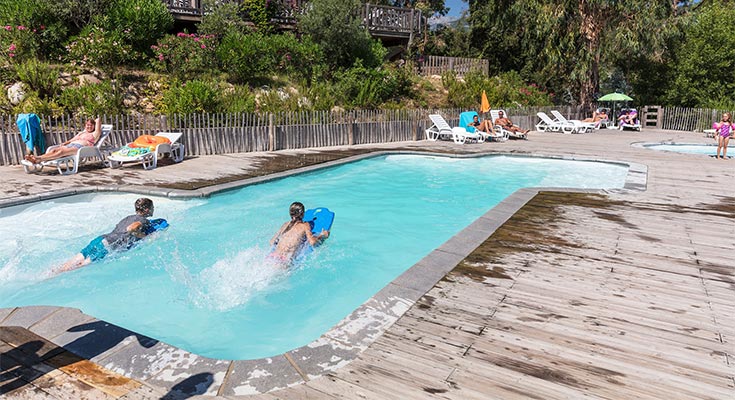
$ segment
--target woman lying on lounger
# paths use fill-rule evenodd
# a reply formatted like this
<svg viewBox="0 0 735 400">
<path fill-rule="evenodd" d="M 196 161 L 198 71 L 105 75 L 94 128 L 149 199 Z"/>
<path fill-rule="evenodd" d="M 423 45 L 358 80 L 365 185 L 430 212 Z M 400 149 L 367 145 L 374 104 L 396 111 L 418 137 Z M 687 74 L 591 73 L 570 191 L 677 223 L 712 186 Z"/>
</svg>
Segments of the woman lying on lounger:
<svg viewBox="0 0 735 400">
<path fill-rule="evenodd" d="M 101 134 L 101 121 L 99 117 L 94 120 L 87 119 L 84 130 L 79 132 L 76 136 L 60 145 L 49 148 L 45 154 L 38 156 L 32 154 L 25 156 L 25 160 L 31 163 L 35 164 L 60 158 L 75 154 L 78 149 L 87 146 L 94 146 Z"/>
</svg>

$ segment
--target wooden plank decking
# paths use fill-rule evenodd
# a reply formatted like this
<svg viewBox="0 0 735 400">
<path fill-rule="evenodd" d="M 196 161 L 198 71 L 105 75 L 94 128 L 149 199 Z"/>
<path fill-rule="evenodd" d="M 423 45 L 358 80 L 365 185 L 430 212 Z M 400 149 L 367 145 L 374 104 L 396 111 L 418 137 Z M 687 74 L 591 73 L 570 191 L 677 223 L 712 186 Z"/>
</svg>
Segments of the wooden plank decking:
<svg viewBox="0 0 735 400">
<path fill-rule="evenodd" d="M 424 399 L 429 398 L 448 399 L 734 399 L 735 394 L 735 160 L 716 160 L 704 156 L 658 152 L 629 146 L 636 141 L 705 142 L 700 135 L 662 131 L 635 133 L 602 132 L 589 135 L 536 134 L 528 141 L 461 146 L 462 152 L 491 151 L 584 156 L 639 162 L 649 166 L 647 191 L 639 193 L 580 194 L 541 192 L 424 296 L 356 360 L 330 374 L 290 388 L 257 396 L 262 399 Z M 0 199 L 37 194 L 75 182 L 90 185 L 113 184 L 200 185 L 207 180 L 252 173 L 271 162 L 286 169 L 306 160 L 331 159 L 339 150 L 351 154 L 364 148 L 359 146 L 323 152 L 284 152 L 265 156 L 255 154 L 202 157 L 148 171 L 87 171 L 73 177 L 27 176 L 9 167 L 1 167 Z M 454 152 L 459 149 L 451 143 L 404 143 L 404 147 Z M 144 385 L 121 398 L 156 398 L 156 391 Z M 57 392 L 45 390 L 45 398 L 60 398 Z"/>
</svg>

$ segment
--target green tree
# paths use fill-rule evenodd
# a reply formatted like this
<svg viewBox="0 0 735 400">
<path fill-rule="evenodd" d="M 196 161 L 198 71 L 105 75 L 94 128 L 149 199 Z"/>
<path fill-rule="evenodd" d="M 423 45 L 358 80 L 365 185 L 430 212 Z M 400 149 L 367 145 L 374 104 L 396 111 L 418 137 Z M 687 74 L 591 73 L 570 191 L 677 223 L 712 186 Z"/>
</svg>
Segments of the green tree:
<svg viewBox="0 0 735 400">
<path fill-rule="evenodd" d="M 203 0 L 204 15 L 201 22 L 198 27 L 198 31 L 203 34 L 214 35 L 220 39 L 230 34 L 244 33 L 248 30 L 241 15 L 241 9 L 239 4 L 235 2 L 224 2 L 217 0 Z"/>
<path fill-rule="evenodd" d="M 380 43 L 373 40 L 365 28 L 361 26 L 357 11 L 361 4 L 360 0 L 312 0 L 307 13 L 299 17 L 298 25 L 301 32 L 310 36 L 323 50 L 328 57 L 328 61 L 334 67 L 351 67 L 357 59 L 362 60 L 362 64 L 367 67 L 374 67 L 380 65 L 385 52 Z"/>
<path fill-rule="evenodd" d="M 691 17 L 693 22 L 684 29 L 684 39 L 676 51 L 672 84 L 667 93 L 666 99 L 669 103 L 687 106 L 707 106 L 721 108 L 735 108 L 732 94 L 735 90 L 735 31 L 732 26 L 735 19 L 735 8 L 732 1 L 713 0 L 703 4 L 695 10 Z"/>
<path fill-rule="evenodd" d="M 648 57 L 653 60 L 660 59 L 664 53 L 666 40 L 675 28 L 678 2 L 654 2 L 639 0 L 618 1 L 600 0 L 529 0 L 525 1 L 502 0 L 482 2 L 471 2 L 472 43 L 482 43 L 478 47 L 483 57 L 490 58 L 492 67 L 500 71 L 517 70 L 525 77 L 535 80 L 557 90 L 571 92 L 574 101 L 589 108 L 599 91 L 601 74 L 614 65 L 620 58 L 632 55 Z"/>
</svg>

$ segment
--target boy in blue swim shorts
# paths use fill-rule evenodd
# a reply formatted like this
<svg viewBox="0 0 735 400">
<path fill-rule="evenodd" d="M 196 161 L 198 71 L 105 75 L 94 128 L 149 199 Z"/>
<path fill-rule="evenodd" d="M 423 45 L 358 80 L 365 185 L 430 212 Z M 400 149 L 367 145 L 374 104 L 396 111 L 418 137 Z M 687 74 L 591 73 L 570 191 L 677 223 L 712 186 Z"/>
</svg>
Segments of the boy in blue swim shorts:
<svg viewBox="0 0 735 400">
<path fill-rule="evenodd" d="M 145 198 L 139 198 L 135 203 L 135 214 L 127 216 L 120 221 L 110 233 L 99 236 L 93 240 L 79 253 L 53 272 L 64 272 L 79 268 L 99 259 L 106 257 L 110 252 L 115 251 L 127 250 L 131 248 L 141 239 L 145 237 L 150 230 L 149 228 L 150 222 L 147 218 L 153 215 L 154 208 L 152 200 Z"/>
</svg>

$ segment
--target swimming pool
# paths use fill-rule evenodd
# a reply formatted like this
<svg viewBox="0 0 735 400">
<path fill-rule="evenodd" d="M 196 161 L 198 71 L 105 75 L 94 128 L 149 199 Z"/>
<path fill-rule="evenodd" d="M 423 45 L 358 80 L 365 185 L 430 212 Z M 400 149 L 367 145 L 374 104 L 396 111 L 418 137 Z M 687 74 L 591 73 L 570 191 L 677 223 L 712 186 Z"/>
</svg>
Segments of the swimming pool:
<svg viewBox="0 0 735 400">
<path fill-rule="evenodd" d="M 70 197 L 0 210 L 0 236 L 9 239 L 0 243 L 0 307 L 40 304 L 76 307 L 94 316 L 201 355 L 227 359 L 248 359 L 274 355 L 311 342 L 425 255 L 519 188 L 532 186 L 594 188 L 620 188 L 625 182 L 627 167 L 601 163 L 498 156 L 469 159 L 413 155 L 391 155 L 369 159 L 226 192 L 208 199 L 176 200 L 155 197 L 156 216 L 168 219 L 172 227 L 132 250 L 79 270 L 45 279 L 49 270 L 73 255 L 97 235 L 108 231 L 120 218 L 131 213 L 135 194 L 97 194 Z M 331 239 L 301 265 L 287 272 L 264 263 L 268 239 L 288 217 L 288 205 L 296 199 L 310 207 L 325 206 L 337 212 Z"/>
<path fill-rule="evenodd" d="M 643 144 L 642 147 L 649 149 L 661 151 L 666 151 L 683 153 L 708 155 L 713 156 L 716 154 L 717 146 L 716 144 L 681 144 L 667 143 L 665 144 Z"/>
</svg>

